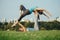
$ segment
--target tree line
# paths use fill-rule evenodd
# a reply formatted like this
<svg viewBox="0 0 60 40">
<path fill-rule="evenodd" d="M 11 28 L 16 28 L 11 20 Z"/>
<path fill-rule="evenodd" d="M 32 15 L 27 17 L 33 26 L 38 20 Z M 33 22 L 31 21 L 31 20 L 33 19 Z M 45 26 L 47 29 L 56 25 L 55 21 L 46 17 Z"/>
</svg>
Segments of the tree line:
<svg viewBox="0 0 60 40">
<path fill-rule="evenodd" d="M 41 21 L 43 22 L 38 22 L 39 28 L 41 30 L 60 30 L 60 22 L 59 22 L 55 20 L 51 22 L 45 22 Z M 7 23 L 9 22 L 0 22 L 0 30 L 4 31 L 7 30 L 8 31 L 9 30 L 13 31 L 11 30 L 19 30 L 20 26 L 18 25 L 14 26 L 16 27 L 12 27 L 10 26 L 14 23 L 12 22 Z M 34 22 L 29 22 L 31 21 L 27 22 L 19 22 L 27 28 L 34 28 Z"/>
</svg>

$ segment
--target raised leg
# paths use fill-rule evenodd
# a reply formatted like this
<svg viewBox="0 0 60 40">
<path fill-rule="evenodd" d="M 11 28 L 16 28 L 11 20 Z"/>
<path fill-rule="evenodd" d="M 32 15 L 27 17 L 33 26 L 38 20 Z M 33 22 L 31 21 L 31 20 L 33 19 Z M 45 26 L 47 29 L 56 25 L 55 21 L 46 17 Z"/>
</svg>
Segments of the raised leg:
<svg viewBox="0 0 60 40">
<path fill-rule="evenodd" d="M 36 11 L 35 14 L 35 21 L 34 28 L 35 30 L 39 30 L 38 19 L 38 15 L 39 15 Z"/>
<path fill-rule="evenodd" d="M 10 27 L 12 27 L 17 26 L 15 25 L 19 22 L 17 21 Z"/>
</svg>

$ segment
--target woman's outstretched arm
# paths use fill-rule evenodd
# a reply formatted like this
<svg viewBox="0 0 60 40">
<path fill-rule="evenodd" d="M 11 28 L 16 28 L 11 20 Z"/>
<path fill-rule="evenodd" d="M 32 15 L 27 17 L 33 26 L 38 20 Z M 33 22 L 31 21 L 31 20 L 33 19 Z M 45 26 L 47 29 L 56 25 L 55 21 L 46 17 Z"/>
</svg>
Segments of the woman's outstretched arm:
<svg viewBox="0 0 60 40">
<path fill-rule="evenodd" d="M 50 16 L 52 16 L 47 10 L 43 9 L 44 13 L 45 12 Z"/>
<path fill-rule="evenodd" d="M 51 15 L 46 9 L 42 8 L 37 8 L 34 10 L 40 10 L 42 12 L 46 12 L 50 17 Z"/>
<path fill-rule="evenodd" d="M 47 15 L 43 13 L 43 15 L 47 17 L 49 20 L 49 16 L 47 16 Z"/>
</svg>

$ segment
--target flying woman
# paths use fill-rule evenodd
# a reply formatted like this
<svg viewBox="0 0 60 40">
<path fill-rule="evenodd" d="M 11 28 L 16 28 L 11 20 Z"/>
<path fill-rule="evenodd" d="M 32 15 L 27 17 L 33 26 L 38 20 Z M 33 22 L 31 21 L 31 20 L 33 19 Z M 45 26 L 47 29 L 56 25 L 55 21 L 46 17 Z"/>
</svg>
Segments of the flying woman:
<svg viewBox="0 0 60 40">
<path fill-rule="evenodd" d="M 41 15 L 44 15 L 48 18 L 50 18 L 46 15 L 47 14 L 49 15 L 50 16 L 52 15 L 46 10 L 42 8 L 33 7 L 29 9 L 27 9 L 22 5 L 20 5 L 21 16 L 19 18 L 12 26 L 12 27 L 16 25 L 18 22 L 19 24 L 19 20 L 20 22 L 22 18 L 28 15 L 32 14 L 32 11 L 36 16 L 36 12 L 37 13 Z M 39 16 L 38 14 L 38 18 L 39 20 Z M 46 12 L 46 14 L 45 15 L 45 12 Z"/>
</svg>

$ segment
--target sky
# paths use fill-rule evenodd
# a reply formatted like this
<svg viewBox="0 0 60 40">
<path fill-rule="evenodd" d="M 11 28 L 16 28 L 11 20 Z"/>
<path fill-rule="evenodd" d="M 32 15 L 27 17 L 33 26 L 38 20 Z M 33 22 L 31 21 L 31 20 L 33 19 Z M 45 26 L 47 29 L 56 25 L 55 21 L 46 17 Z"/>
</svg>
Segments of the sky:
<svg viewBox="0 0 60 40">
<path fill-rule="evenodd" d="M 8 20 L 12 20 L 17 19 L 20 17 L 20 12 L 19 7 L 22 3 L 27 9 L 29 9 L 34 6 L 35 6 L 46 9 L 47 10 L 51 13 L 52 17 L 51 15 L 50 19 L 55 19 L 56 17 L 60 17 L 60 0 L 0 0 L 0 21 L 3 17 L 4 18 Z M 24 17 L 23 19 L 34 21 L 34 14 L 32 12 L 32 14 Z M 42 21 L 46 20 L 50 20 L 45 17 L 46 16 L 41 15 L 40 17 Z"/>
</svg>

